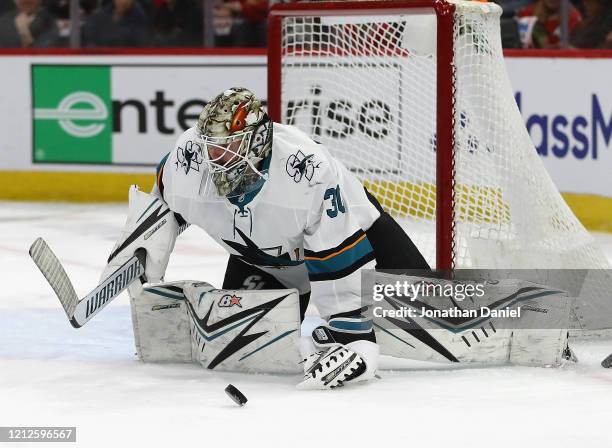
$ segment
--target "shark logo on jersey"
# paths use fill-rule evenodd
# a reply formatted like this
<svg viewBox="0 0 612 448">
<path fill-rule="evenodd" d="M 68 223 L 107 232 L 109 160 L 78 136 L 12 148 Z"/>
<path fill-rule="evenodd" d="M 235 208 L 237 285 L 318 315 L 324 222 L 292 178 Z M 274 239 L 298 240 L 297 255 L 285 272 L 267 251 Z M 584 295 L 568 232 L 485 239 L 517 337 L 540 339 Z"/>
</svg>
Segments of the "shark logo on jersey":
<svg viewBox="0 0 612 448">
<path fill-rule="evenodd" d="M 304 260 L 292 260 L 288 252 L 280 254 L 283 246 L 277 246 L 281 249 L 276 251 L 279 255 L 274 255 L 264 252 L 264 248 L 258 247 L 251 239 L 247 237 L 245 233 L 238 228 L 235 228 L 235 232 L 240 236 L 245 243 L 244 245 L 237 242 L 223 239 L 224 243 L 239 253 L 242 258 L 248 263 L 256 265 L 280 268 L 291 266 L 296 266 L 302 264 Z M 275 249 L 277 248 L 268 248 L 265 250 Z"/>
<path fill-rule="evenodd" d="M 310 181 L 314 174 L 315 170 L 319 167 L 320 163 L 315 164 L 313 160 L 314 154 L 305 155 L 300 149 L 295 153 L 288 157 L 286 165 L 287 174 L 297 183 L 301 181 L 303 177 Z"/>
<path fill-rule="evenodd" d="M 184 169 L 186 175 L 191 170 L 199 172 L 200 164 L 203 162 L 202 149 L 200 145 L 191 141 L 186 141 L 185 148 L 180 147 L 178 148 L 177 157 L 177 161 L 174 163 L 178 171 L 179 168 Z"/>
</svg>

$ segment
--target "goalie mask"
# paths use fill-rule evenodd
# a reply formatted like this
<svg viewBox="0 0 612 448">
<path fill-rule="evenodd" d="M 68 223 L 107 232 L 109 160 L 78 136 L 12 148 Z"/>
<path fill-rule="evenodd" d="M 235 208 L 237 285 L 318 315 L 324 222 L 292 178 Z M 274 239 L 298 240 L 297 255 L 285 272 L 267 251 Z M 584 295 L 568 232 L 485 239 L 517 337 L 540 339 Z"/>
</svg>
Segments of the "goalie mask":
<svg viewBox="0 0 612 448">
<path fill-rule="evenodd" d="M 248 193 L 261 186 L 267 177 L 267 171 L 262 169 L 262 161 L 270 153 L 272 140 L 272 123 L 259 101 L 251 91 L 244 88 L 232 88 L 225 91 L 205 106 L 199 118 L 197 126 L 198 138 L 203 148 L 209 175 L 202 181 L 207 183 L 205 192 L 211 180 L 218 195 L 224 197 L 234 197 Z"/>
</svg>

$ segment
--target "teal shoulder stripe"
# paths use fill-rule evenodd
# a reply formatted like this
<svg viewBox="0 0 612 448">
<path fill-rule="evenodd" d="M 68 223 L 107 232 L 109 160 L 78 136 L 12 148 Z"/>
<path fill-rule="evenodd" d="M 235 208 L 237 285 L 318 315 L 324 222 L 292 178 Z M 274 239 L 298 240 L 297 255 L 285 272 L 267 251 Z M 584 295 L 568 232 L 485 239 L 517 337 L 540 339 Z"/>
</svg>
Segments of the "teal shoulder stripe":
<svg viewBox="0 0 612 448">
<path fill-rule="evenodd" d="M 163 172 L 163 168 L 170 154 L 171 153 L 167 153 L 162 159 L 159 163 L 156 168 L 156 183 L 158 187 L 160 193 L 163 199 L 164 193 L 164 187 L 162 177 L 164 177 L 159 175 Z"/>
<path fill-rule="evenodd" d="M 156 174 L 159 174 L 160 171 L 169 157 L 170 153 L 167 153 L 161 160 L 157 166 L 156 169 Z"/>
</svg>

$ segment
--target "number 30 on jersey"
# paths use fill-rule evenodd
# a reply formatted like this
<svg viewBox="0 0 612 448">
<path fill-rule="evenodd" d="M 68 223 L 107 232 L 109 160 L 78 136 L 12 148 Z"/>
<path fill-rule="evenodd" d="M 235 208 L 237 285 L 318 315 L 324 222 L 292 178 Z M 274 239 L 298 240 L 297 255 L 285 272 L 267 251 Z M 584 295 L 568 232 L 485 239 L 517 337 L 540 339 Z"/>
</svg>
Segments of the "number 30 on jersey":
<svg viewBox="0 0 612 448">
<path fill-rule="evenodd" d="M 331 218 L 335 218 L 338 214 L 338 212 L 345 213 L 346 210 L 341 198 L 340 189 L 339 185 L 335 186 L 337 187 L 326 189 L 324 196 L 324 201 L 331 200 L 331 207 L 326 209 L 327 215 Z"/>
</svg>

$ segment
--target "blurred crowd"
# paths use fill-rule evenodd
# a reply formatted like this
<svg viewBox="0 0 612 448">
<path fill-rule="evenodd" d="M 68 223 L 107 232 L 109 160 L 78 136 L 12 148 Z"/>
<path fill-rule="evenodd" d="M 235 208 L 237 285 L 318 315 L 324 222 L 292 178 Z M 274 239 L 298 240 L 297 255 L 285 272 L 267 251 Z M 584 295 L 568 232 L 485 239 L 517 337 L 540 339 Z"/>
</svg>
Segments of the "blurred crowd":
<svg viewBox="0 0 612 448">
<path fill-rule="evenodd" d="M 266 22 L 269 0 L 79 0 L 80 47 L 200 47 L 205 44 L 205 24 L 209 24 L 212 29 L 210 46 L 266 47 Z M 0 47 L 69 47 L 71 30 L 70 0 L 0 0 Z"/>
<path fill-rule="evenodd" d="M 504 12 L 502 18 L 502 36 L 507 47 L 528 48 L 559 49 L 562 44 L 561 40 L 562 0 L 496 0 L 502 7 Z M 612 0 L 571 0 L 567 13 L 568 19 L 567 25 L 568 29 L 569 47 L 578 48 L 612 48 Z M 513 39 L 513 30 L 516 36 Z"/>
<path fill-rule="evenodd" d="M 81 47 L 199 47 L 203 46 L 226 47 L 266 47 L 266 20 L 269 7 L 274 4 L 293 0 L 79 0 L 79 39 Z M 0 48 L 70 47 L 71 25 L 70 0 L 0 0 Z M 505 46 L 517 48 L 561 48 L 561 0 L 497 0 L 504 10 L 502 25 L 502 35 Z M 612 0 L 571 0 L 568 16 L 569 46 L 577 48 L 612 48 Z"/>
</svg>

